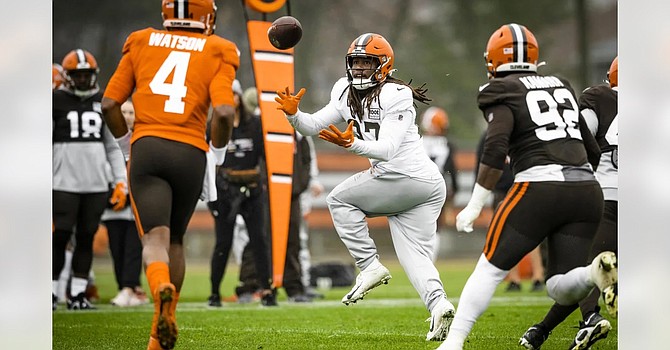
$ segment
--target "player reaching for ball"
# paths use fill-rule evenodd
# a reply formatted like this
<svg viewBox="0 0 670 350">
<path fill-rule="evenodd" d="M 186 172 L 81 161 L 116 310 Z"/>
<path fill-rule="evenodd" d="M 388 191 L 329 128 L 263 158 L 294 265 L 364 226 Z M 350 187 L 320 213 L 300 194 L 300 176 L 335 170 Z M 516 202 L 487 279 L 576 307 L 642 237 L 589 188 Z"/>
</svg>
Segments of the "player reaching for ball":
<svg viewBox="0 0 670 350">
<path fill-rule="evenodd" d="M 360 269 L 355 285 L 341 300 L 346 305 L 356 302 L 366 296 L 370 290 L 392 279 L 389 271 L 380 261 L 375 243 L 370 236 L 365 217 L 387 216 L 394 246 L 400 263 L 431 314 L 427 340 L 444 340 L 455 312 L 453 306 L 447 299 L 439 274 L 432 261 L 437 220 L 446 197 L 445 182 L 437 167 L 426 154 L 415 121 L 414 99 L 424 103 L 428 101 L 423 87 L 415 88 L 400 80 L 392 77 L 394 58 L 393 48 L 380 34 L 366 33 L 353 40 L 346 56 L 346 76 L 338 80 L 332 88 L 330 102 L 318 112 L 311 114 L 297 110 L 305 89 L 301 89 L 297 95 L 291 95 L 288 88 L 277 92 L 278 109 L 284 111 L 290 124 L 303 135 L 319 134 L 320 138 L 340 146 L 355 154 L 369 158 L 372 167 L 350 177 L 335 187 L 327 197 L 327 202 L 336 230 Z M 347 123 L 346 129 L 342 132 L 334 124 Z"/>
</svg>

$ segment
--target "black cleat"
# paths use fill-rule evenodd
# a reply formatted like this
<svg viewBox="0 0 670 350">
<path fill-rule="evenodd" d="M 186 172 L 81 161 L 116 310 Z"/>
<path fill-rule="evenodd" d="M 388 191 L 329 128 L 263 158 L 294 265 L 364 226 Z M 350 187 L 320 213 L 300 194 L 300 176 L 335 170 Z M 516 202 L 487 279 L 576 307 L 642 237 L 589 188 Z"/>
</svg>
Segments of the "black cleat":
<svg viewBox="0 0 670 350">
<path fill-rule="evenodd" d="M 208 301 L 208 306 L 213 307 L 222 307 L 221 298 L 219 294 L 213 294 L 209 296 Z"/>
<path fill-rule="evenodd" d="M 604 318 L 598 313 L 594 312 L 587 318 L 586 322 L 580 322 L 580 327 L 574 340 L 569 349 L 570 350 L 583 350 L 588 349 L 598 340 L 606 338 L 611 328 L 610 322 Z"/>
<path fill-rule="evenodd" d="M 537 324 L 530 327 L 523 335 L 519 340 L 519 344 L 529 350 L 539 350 L 542 344 L 548 339 L 549 333 L 545 332 L 544 328 L 541 324 Z"/>
<path fill-rule="evenodd" d="M 83 292 L 72 298 L 67 300 L 67 306 L 68 310 L 93 310 L 97 308 L 85 297 L 85 292 Z"/>
</svg>

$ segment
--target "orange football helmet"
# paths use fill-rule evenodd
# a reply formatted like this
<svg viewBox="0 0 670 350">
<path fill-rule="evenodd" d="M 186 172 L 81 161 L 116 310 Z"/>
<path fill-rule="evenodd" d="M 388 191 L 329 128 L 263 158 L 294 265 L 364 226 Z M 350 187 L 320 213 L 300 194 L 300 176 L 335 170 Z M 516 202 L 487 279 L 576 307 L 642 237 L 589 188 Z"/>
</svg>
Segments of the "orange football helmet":
<svg viewBox="0 0 670 350">
<path fill-rule="evenodd" d="M 449 120 L 447 112 L 443 109 L 435 106 L 429 108 L 423 113 L 421 121 L 421 128 L 424 133 L 432 135 L 439 135 L 444 134 L 449 125 Z"/>
<path fill-rule="evenodd" d="M 69 52 L 64 58 L 62 62 L 64 82 L 65 86 L 77 93 L 85 93 L 96 88 L 97 86 L 97 75 L 99 72 L 99 68 L 96 60 L 91 53 L 82 49 L 76 49 Z"/>
<path fill-rule="evenodd" d="M 162 10 L 163 26 L 166 28 L 192 28 L 201 29 L 205 35 L 213 34 L 215 29 L 216 12 L 217 8 L 213 0 L 162 0 Z"/>
<path fill-rule="evenodd" d="M 394 60 L 394 53 L 392 47 L 384 37 L 378 34 L 370 33 L 366 33 L 361 35 L 352 42 L 345 57 L 347 76 L 350 83 L 357 89 L 363 90 L 378 84 L 386 79 L 386 77 L 392 73 Z M 352 72 L 353 58 L 358 57 L 372 58 L 377 64 L 375 71 L 369 78 L 354 78 Z"/>
<path fill-rule="evenodd" d="M 611 88 L 619 86 L 618 85 L 618 56 L 613 60 L 609 69 L 607 73 L 607 80 Z"/>
<path fill-rule="evenodd" d="M 498 72 L 524 71 L 537 72 L 539 53 L 539 47 L 536 39 L 532 32 L 522 25 L 511 23 L 502 26 L 493 33 L 488 41 L 484 57 L 489 77 L 495 77 Z"/>
<path fill-rule="evenodd" d="M 53 62 L 52 67 L 52 90 L 54 90 L 58 89 L 63 82 L 64 82 L 63 69 L 61 65 Z"/>
</svg>

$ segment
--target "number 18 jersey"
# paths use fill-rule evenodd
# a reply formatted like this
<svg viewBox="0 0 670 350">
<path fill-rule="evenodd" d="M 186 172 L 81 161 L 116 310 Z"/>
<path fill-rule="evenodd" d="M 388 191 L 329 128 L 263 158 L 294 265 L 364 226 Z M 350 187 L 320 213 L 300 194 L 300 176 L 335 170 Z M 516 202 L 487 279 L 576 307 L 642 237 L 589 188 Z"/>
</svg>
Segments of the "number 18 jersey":
<svg viewBox="0 0 670 350">
<path fill-rule="evenodd" d="M 586 150 L 583 143 L 579 125 L 579 108 L 573 91 L 568 82 L 553 76 L 544 76 L 533 73 L 522 73 L 493 79 L 481 87 L 478 99 L 479 107 L 490 124 L 494 116 L 493 108 L 501 105 L 507 107 L 513 115 L 513 124 L 509 138 L 509 147 L 508 152 L 515 177 L 515 182 L 558 181 L 582 181 L 595 180 L 592 169 L 588 164 Z"/>
<path fill-rule="evenodd" d="M 184 31 L 170 31 L 147 28 L 130 34 L 125 43 L 121 60 L 105 91 L 105 96 L 122 104 L 133 92 L 133 102 L 136 113 L 132 142 L 144 136 L 154 136 L 190 144 L 207 152 L 208 146 L 205 140 L 205 127 L 210 104 L 217 106 L 225 104 L 234 105 L 232 85 L 239 62 L 239 52 L 234 43 L 215 35 L 206 36 L 202 34 Z"/>
</svg>

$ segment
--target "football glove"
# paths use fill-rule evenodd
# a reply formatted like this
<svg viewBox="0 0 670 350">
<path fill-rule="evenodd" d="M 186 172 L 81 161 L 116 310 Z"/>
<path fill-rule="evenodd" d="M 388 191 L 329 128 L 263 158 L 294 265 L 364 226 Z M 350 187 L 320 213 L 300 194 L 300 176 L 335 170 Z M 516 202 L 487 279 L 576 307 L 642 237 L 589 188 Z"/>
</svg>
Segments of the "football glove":
<svg viewBox="0 0 670 350">
<path fill-rule="evenodd" d="M 341 132 L 335 125 L 331 124 L 330 123 L 329 127 L 332 131 L 324 129 L 319 132 L 319 138 L 335 144 L 345 148 L 350 148 L 354 141 L 353 126 L 353 119 L 348 125 L 345 131 Z"/>
<path fill-rule="evenodd" d="M 278 97 L 275 97 L 275 101 L 276 101 L 281 105 L 277 109 L 281 110 L 287 115 L 294 115 L 297 113 L 299 104 L 302 97 L 306 91 L 305 88 L 301 88 L 299 92 L 295 95 L 291 95 L 289 91 L 289 87 L 285 87 L 285 91 L 278 90 L 277 93 Z"/>
<path fill-rule="evenodd" d="M 475 184 L 471 198 L 466 206 L 456 217 L 456 227 L 459 232 L 473 232 L 473 224 L 475 220 L 480 214 L 483 207 L 486 203 L 489 197 L 491 191 L 476 183 Z"/>
<path fill-rule="evenodd" d="M 116 184 L 108 203 L 113 204 L 112 209 L 115 211 L 119 211 L 123 209 L 126 205 L 127 201 L 127 195 L 128 191 L 124 182 L 120 182 Z"/>
</svg>

